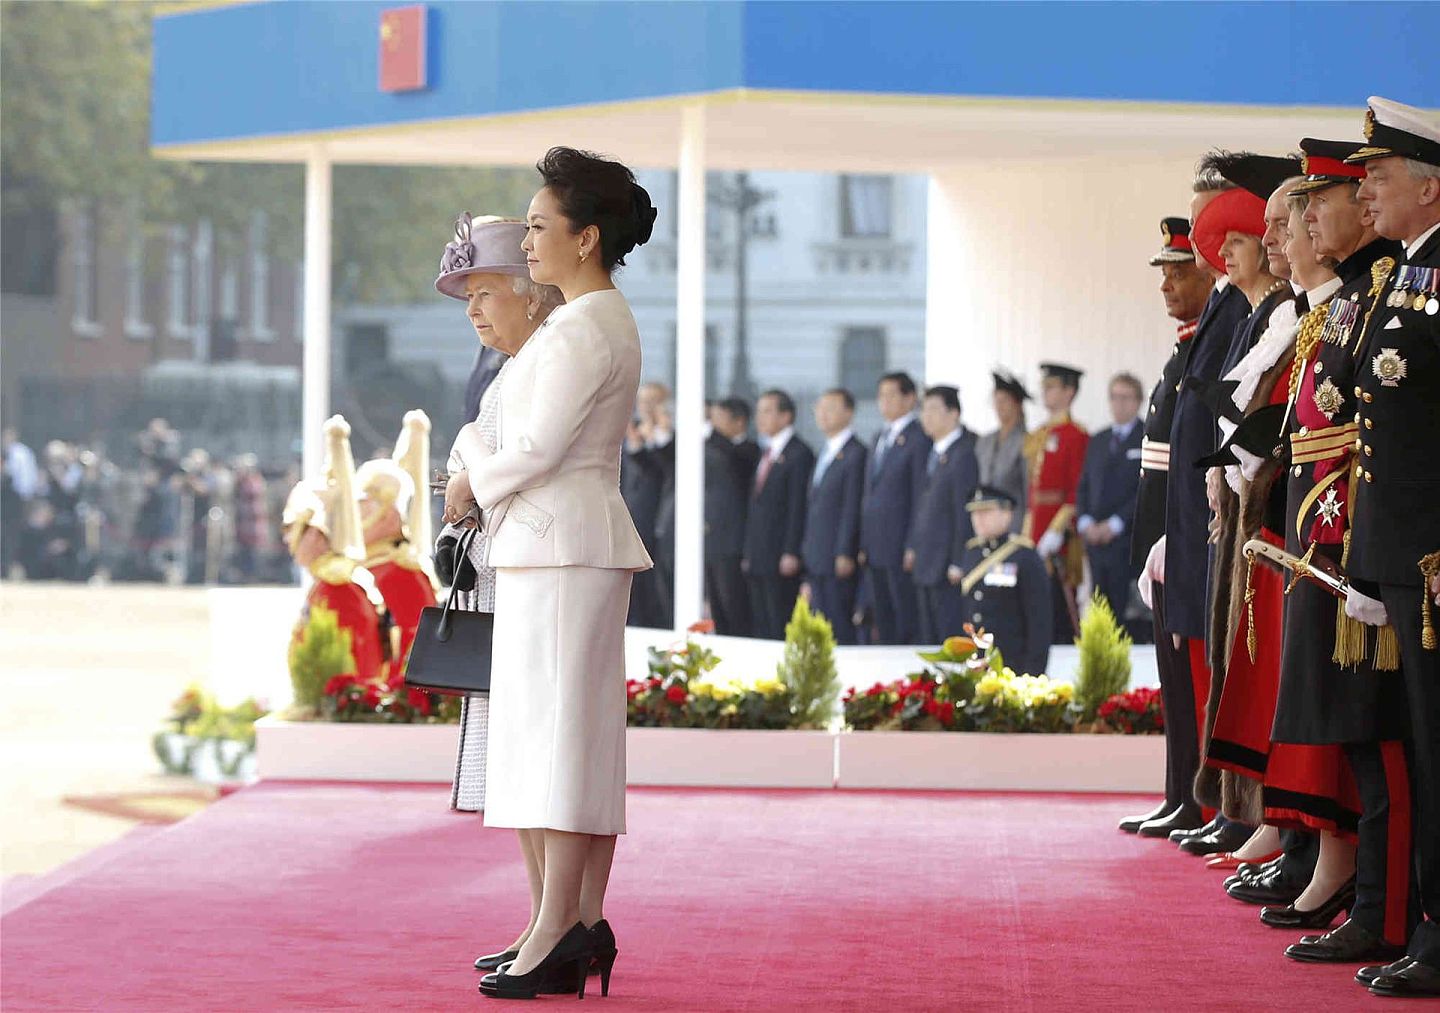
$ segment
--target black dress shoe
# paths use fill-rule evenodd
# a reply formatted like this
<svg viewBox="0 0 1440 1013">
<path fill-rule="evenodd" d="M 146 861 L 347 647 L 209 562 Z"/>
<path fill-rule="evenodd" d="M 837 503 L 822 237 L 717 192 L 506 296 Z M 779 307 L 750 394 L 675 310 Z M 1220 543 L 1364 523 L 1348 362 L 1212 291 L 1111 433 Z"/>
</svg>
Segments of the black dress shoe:
<svg viewBox="0 0 1440 1013">
<path fill-rule="evenodd" d="M 1312 943 L 1298 942 L 1285 949 L 1286 956 L 1298 961 L 1321 963 L 1377 963 L 1393 961 L 1404 955 L 1404 947 L 1385 942 L 1380 936 L 1359 925 L 1351 918 Z"/>
<path fill-rule="evenodd" d="M 498 970 L 500 965 L 514 961 L 518 955 L 518 951 L 513 949 L 482 956 L 475 960 L 474 965 L 476 970 L 490 972 Z"/>
<path fill-rule="evenodd" d="M 1203 856 L 1236 850 L 1244 844 L 1253 833 L 1252 829 L 1238 823 L 1229 823 L 1224 826 L 1208 834 L 1198 837 L 1191 837 L 1177 843 L 1180 850 L 1194 855 Z"/>
<path fill-rule="evenodd" d="M 1202 836 L 1213 832 L 1223 825 L 1221 818 L 1217 815 L 1208 822 L 1204 822 L 1198 819 L 1189 827 L 1179 827 L 1171 830 L 1167 835 L 1170 841 L 1177 844 L 1186 839 Z"/>
<path fill-rule="evenodd" d="M 1242 863 L 1236 870 L 1235 876 L 1242 881 L 1254 881 L 1265 874 L 1282 866 L 1284 858 L 1283 854 L 1265 862 L 1257 863 Z"/>
<path fill-rule="evenodd" d="M 1341 911 L 1348 911 L 1354 903 L 1356 885 L 1353 876 L 1329 898 L 1318 907 L 1307 911 L 1297 909 L 1293 904 L 1285 907 L 1263 907 L 1260 914 L 1260 920 L 1270 927 L 1290 929 L 1316 928 L 1327 929 Z"/>
<path fill-rule="evenodd" d="M 1292 903 L 1303 891 L 1303 887 L 1286 882 L 1280 872 L 1276 870 L 1253 881 L 1242 881 L 1234 884 L 1226 889 L 1227 894 L 1234 899 L 1250 904 L 1279 906 Z"/>
<path fill-rule="evenodd" d="M 1144 815 L 1128 817 L 1119 821 L 1118 828 L 1123 831 L 1130 833 L 1137 833 L 1140 826 L 1144 823 L 1159 819 L 1171 812 L 1175 807 L 1166 800 L 1162 800 L 1152 811 Z"/>
<path fill-rule="evenodd" d="M 613 930 L 607 921 L 602 919 L 589 929 L 594 946 L 593 956 L 587 967 L 587 975 L 592 976 L 598 975 L 601 979 L 602 997 L 608 997 L 609 982 L 618 951 Z M 567 994 L 574 989 L 573 969 L 568 966 L 555 970 L 539 988 L 540 994 Z"/>
<path fill-rule="evenodd" d="M 1389 964 L 1383 965 L 1370 965 L 1362 967 L 1356 972 L 1355 981 L 1368 987 L 1378 976 L 1398 973 L 1411 963 L 1414 959 L 1407 955 Z M 1310 938 L 1302 936 L 1302 940 Z"/>
<path fill-rule="evenodd" d="M 1140 826 L 1137 832 L 1141 837 L 1165 837 L 1175 830 L 1185 830 L 1197 827 L 1204 823 L 1198 808 L 1182 804 L 1169 814 L 1159 819 L 1147 821 Z"/>
<path fill-rule="evenodd" d="M 594 948 L 591 932 L 578 922 L 556 943 L 554 948 L 530 971 L 517 975 L 509 973 L 508 967 L 482 978 L 479 988 L 486 997 L 506 999 L 535 999 L 540 993 L 541 986 L 564 968 L 569 968 L 572 976 L 572 988 L 583 1000 L 586 979 Z"/>
<path fill-rule="evenodd" d="M 1376 977 L 1369 985 L 1370 991 L 1376 995 L 1396 997 L 1440 997 L 1440 970 L 1417 960 L 1412 960 L 1405 967 L 1393 973 L 1385 973 Z"/>
</svg>

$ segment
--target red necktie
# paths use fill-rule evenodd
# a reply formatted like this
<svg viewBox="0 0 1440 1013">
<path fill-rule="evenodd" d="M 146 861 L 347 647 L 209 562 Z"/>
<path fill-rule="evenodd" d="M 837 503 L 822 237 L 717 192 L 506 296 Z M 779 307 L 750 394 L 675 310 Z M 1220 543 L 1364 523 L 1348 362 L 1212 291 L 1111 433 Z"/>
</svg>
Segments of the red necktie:
<svg viewBox="0 0 1440 1013">
<path fill-rule="evenodd" d="M 773 458 L 771 452 L 767 450 L 766 454 L 762 458 L 757 470 L 755 492 L 757 496 L 763 488 L 773 464 Z"/>
</svg>

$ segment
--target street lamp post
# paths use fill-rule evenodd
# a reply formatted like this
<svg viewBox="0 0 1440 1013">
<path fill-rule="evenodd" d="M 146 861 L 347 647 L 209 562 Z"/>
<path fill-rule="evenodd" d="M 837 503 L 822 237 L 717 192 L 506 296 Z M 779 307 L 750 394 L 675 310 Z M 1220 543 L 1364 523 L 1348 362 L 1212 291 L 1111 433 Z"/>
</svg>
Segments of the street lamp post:
<svg viewBox="0 0 1440 1013">
<path fill-rule="evenodd" d="M 747 321 L 748 309 L 747 274 L 747 246 L 752 232 L 750 214 L 756 207 L 773 198 L 773 191 L 760 190 L 749 184 L 748 173 L 741 171 L 735 174 L 734 182 L 730 186 L 720 185 L 711 189 L 710 198 L 718 205 L 735 213 L 736 324 L 735 329 L 735 344 L 731 375 L 730 394 L 752 401 L 758 391 L 751 373 L 748 351 Z"/>
</svg>

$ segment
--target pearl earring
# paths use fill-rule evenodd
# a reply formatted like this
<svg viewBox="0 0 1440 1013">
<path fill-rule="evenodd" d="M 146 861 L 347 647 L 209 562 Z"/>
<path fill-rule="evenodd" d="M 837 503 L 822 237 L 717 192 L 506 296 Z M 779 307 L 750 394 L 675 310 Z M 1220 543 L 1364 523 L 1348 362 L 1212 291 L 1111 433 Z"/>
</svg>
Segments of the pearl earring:
<svg viewBox="0 0 1440 1013">
<path fill-rule="evenodd" d="M 580 254 L 579 258 L 582 263 L 587 259 L 588 253 L 582 250 Z"/>
</svg>

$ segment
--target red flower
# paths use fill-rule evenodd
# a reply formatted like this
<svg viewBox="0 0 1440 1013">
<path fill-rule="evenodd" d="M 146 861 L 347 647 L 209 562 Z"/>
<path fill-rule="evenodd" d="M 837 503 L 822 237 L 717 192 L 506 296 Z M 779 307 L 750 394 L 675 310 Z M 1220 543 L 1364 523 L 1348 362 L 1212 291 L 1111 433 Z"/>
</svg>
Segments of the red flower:
<svg viewBox="0 0 1440 1013">
<path fill-rule="evenodd" d="M 678 683 L 671 685 L 666 691 L 666 697 L 673 704 L 680 705 L 684 703 L 687 697 L 687 693 L 686 688 L 682 685 Z"/>
<path fill-rule="evenodd" d="M 381 698 L 381 687 L 373 682 L 365 686 L 361 700 L 362 704 L 368 708 L 373 709 L 379 706 Z"/>
<path fill-rule="evenodd" d="M 323 692 L 326 696 L 336 696 L 349 687 L 355 684 L 356 680 L 355 676 L 348 674 L 335 675 L 326 682 Z"/>
<path fill-rule="evenodd" d="M 936 715 L 942 723 L 948 725 L 953 721 L 955 708 L 955 703 L 948 701 L 937 703 Z"/>
<path fill-rule="evenodd" d="M 407 689 L 407 701 L 410 707 L 427 716 L 431 713 L 431 702 L 429 694 L 423 690 Z"/>
<path fill-rule="evenodd" d="M 686 632 L 704 634 L 711 634 L 715 632 L 715 623 L 709 619 L 703 619 L 691 624 L 688 628 Z"/>
</svg>

